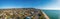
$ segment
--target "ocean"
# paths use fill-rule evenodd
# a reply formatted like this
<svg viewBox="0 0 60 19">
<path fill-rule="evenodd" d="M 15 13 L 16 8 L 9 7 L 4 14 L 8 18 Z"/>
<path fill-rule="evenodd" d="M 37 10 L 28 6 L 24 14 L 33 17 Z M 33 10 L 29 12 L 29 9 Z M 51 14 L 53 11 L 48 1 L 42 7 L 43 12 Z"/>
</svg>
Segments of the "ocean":
<svg viewBox="0 0 60 19">
<path fill-rule="evenodd" d="M 48 16 L 50 19 L 59 19 L 60 15 L 60 10 L 43 10 Z"/>
</svg>

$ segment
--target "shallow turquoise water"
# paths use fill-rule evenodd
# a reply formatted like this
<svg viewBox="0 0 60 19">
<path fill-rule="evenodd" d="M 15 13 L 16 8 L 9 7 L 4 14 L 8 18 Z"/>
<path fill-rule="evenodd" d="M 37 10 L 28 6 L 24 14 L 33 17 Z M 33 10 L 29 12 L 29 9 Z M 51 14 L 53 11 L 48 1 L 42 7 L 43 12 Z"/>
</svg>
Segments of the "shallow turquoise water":
<svg viewBox="0 0 60 19">
<path fill-rule="evenodd" d="M 59 18 L 60 10 L 43 10 L 50 18 L 51 19 L 58 19 Z"/>
</svg>

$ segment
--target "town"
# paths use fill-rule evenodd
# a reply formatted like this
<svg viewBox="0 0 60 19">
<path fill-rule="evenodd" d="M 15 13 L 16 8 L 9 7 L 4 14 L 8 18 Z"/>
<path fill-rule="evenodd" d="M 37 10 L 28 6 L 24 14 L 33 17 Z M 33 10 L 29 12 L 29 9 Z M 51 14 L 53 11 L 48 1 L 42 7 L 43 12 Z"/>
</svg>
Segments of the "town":
<svg viewBox="0 0 60 19">
<path fill-rule="evenodd" d="M 0 9 L 0 19 L 45 19 L 43 14 L 40 9 L 30 8 L 13 8 L 11 9 Z"/>
</svg>

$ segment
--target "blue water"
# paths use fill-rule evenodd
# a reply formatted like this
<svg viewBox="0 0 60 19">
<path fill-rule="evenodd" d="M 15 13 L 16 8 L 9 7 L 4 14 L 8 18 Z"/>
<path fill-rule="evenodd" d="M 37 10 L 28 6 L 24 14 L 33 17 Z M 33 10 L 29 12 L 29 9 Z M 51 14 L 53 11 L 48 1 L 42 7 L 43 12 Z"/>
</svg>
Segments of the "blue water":
<svg viewBox="0 0 60 19">
<path fill-rule="evenodd" d="M 59 18 L 60 10 L 43 10 L 49 17 L 51 19 L 58 19 Z"/>
</svg>

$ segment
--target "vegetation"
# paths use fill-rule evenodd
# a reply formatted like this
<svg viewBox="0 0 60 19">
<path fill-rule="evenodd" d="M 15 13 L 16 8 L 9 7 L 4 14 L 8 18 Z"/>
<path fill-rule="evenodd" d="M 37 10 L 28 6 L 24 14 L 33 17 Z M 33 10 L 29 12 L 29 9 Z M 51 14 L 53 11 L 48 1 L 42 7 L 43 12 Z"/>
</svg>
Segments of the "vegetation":
<svg viewBox="0 0 60 19">
<path fill-rule="evenodd" d="M 18 8 L 16 9 L 0 9 L 0 14 L 5 13 L 1 16 L 0 17 L 1 18 L 3 18 L 6 19 L 4 18 L 9 19 L 28 19 L 25 17 L 31 17 L 31 19 L 44 19 L 44 16 L 40 9 L 28 8 Z"/>
</svg>

